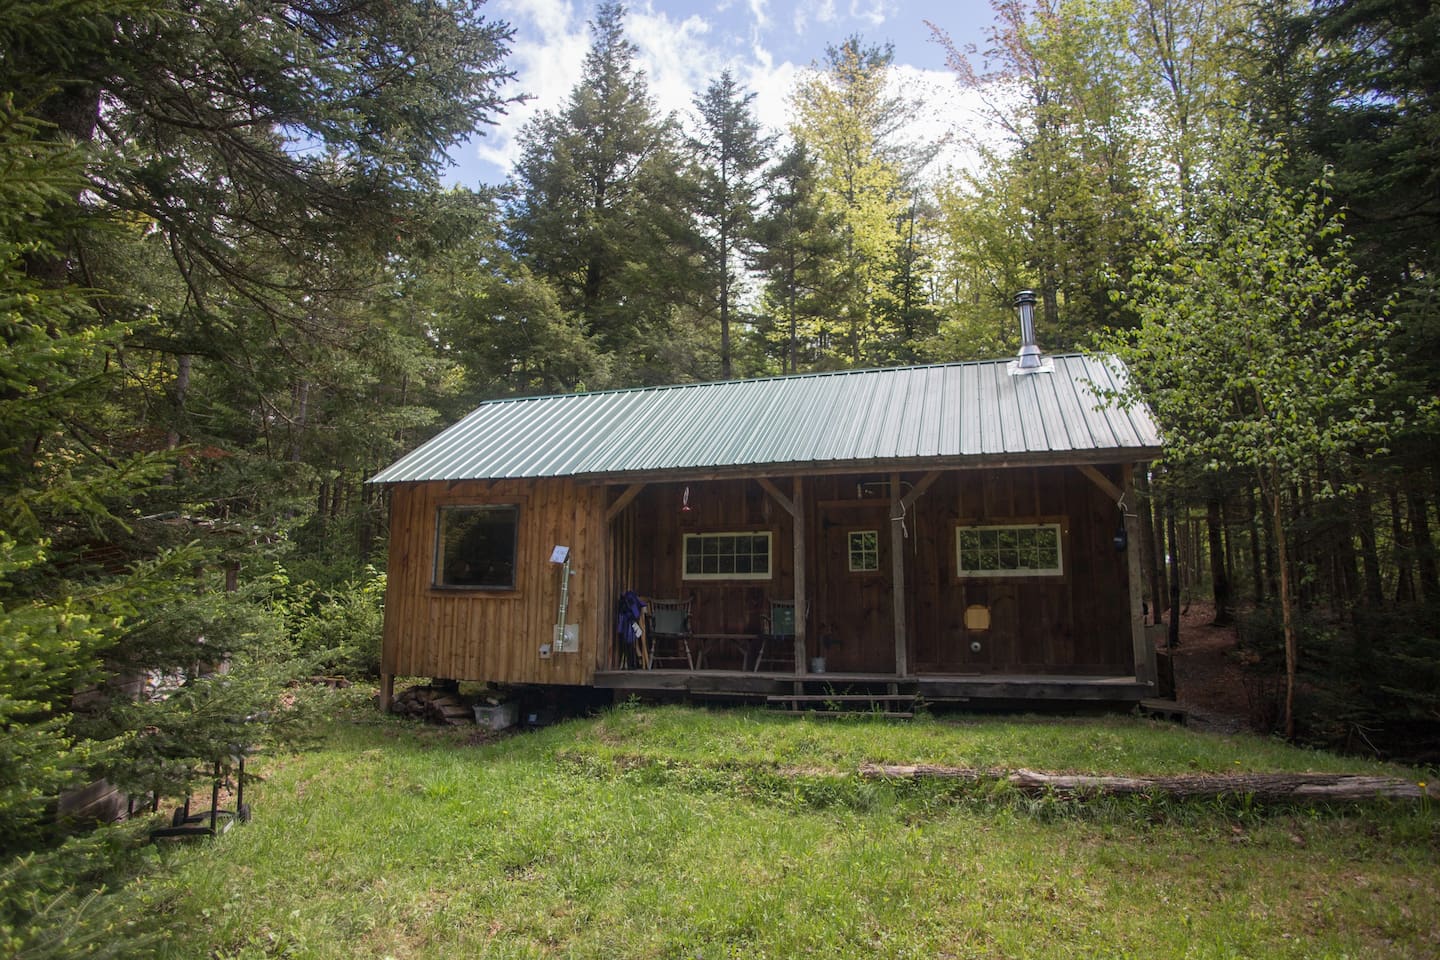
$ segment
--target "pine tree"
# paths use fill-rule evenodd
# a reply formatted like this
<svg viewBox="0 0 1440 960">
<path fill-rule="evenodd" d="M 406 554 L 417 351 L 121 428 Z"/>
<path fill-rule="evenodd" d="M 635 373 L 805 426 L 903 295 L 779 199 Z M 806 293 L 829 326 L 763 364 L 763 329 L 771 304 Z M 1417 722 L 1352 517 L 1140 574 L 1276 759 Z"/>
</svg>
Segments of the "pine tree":
<svg viewBox="0 0 1440 960">
<path fill-rule="evenodd" d="M 815 166 L 803 144 L 797 143 L 782 156 L 769 175 L 769 193 L 764 213 L 757 226 L 758 250 L 755 264 L 765 277 L 765 316 L 756 332 L 765 340 L 766 352 L 779 358 L 780 372 L 794 373 L 821 361 L 830 349 L 837 299 L 836 260 L 843 250 L 839 216 L 827 208 L 821 196 Z"/>
<path fill-rule="evenodd" d="M 543 113 L 526 126 L 514 175 L 515 198 L 510 211 L 510 238 L 520 260 L 556 290 L 561 309 L 577 317 L 599 355 L 610 358 L 616 383 L 671 379 L 671 371 L 655 368 L 679 307 L 694 301 L 696 284 L 696 242 L 690 217 L 691 188 L 672 118 L 659 116 L 648 91 L 645 73 L 635 64 L 636 48 L 623 34 L 625 7 L 609 2 L 597 7 L 581 78 L 560 111 Z"/>
<path fill-rule="evenodd" d="M 759 199 L 758 175 L 765 163 L 769 145 L 750 109 L 755 93 L 742 94 L 729 70 L 710 83 L 705 92 L 694 100 L 699 120 L 699 131 L 689 144 L 698 161 L 696 211 L 700 226 L 704 262 L 716 288 L 713 295 L 720 322 L 721 377 L 728 380 L 733 375 L 731 326 L 742 268 L 755 250 L 754 227 Z"/>
</svg>

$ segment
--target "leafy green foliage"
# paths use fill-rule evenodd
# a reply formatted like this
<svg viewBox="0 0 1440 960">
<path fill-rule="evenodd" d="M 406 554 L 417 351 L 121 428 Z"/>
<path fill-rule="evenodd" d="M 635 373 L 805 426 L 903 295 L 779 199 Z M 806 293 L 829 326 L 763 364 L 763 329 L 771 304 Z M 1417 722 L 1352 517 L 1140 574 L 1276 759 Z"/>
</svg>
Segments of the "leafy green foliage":
<svg viewBox="0 0 1440 960">
<path fill-rule="evenodd" d="M 1379 410 L 1376 399 L 1392 381 L 1388 352 L 1393 322 L 1369 306 L 1338 215 L 1332 213 L 1323 178 L 1303 193 L 1291 193 L 1277 182 L 1278 160 L 1244 132 L 1219 144 L 1224 173 L 1196 200 L 1194 220 L 1176 225 L 1137 266 L 1129 297 L 1142 325 L 1130 334 L 1114 333 L 1105 342 L 1126 360 L 1136 380 L 1129 399 L 1146 398 L 1166 433 L 1165 462 L 1183 476 L 1241 470 L 1253 475 L 1274 531 L 1285 638 L 1287 688 L 1283 713 L 1286 735 L 1295 733 L 1293 704 L 1298 666 L 1294 590 L 1288 549 L 1304 499 L 1327 499 L 1351 462 L 1381 450 L 1398 415 Z"/>
<path fill-rule="evenodd" d="M 381 639 L 386 578 L 371 569 L 363 582 L 349 582 L 332 591 L 310 611 L 300 616 L 293 628 L 299 655 L 319 672 L 356 679 L 378 677 L 380 670 Z"/>
<path fill-rule="evenodd" d="M 831 312 L 809 338 L 830 364 L 850 365 L 877 364 L 894 357 L 908 312 L 894 307 L 895 292 L 889 282 L 897 270 L 908 278 L 916 264 L 905 255 L 909 234 L 902 232 L 909 207 L 907 176 L 917 174 L 919 169 L 907 169 L 906 161 L 914 161 L 896 140 L 897 132 L 919 107 L 890 91 L 893 48 L 868 45 L 853 37 L 827 48 L 825 66 L 813 68 L 794 93 L 791 135 L 813 157 L 818 194 L 825 209 L 837 219 L 843 246 L 827 274 L 833 290 L 828 297 Z"/>
</svg>

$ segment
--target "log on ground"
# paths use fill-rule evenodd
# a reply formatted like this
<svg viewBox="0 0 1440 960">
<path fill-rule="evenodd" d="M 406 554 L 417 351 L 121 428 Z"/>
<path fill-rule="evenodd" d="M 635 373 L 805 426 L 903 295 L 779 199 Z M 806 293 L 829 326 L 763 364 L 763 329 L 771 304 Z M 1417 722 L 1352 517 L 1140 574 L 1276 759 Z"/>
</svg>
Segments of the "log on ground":
<svg viewBox="0 0 1440 960">
<path fill-rule="evenodd" d="M 1055 774 L 1027 770 L 1003 771 L 923 765 L 866 765 L 861 766 L 860 774 L 867 779 L 948 779 L 978 782 L 1004 782 L 1027 794 L 1053 793 L 1070 796 L 1110 796 L 1161 795 L 1182 799 L 1214 799 L 1224 797 L 1245 797 L 1268 802 L 1328 801 L 1335 802 L 1361 802 L 1379 798 L 1400 799 L 1440 798 L 1440 787 L 1395 778 L 1361 775 L 1321 773 L 1286 773 L 1202 774 L 1146 777 Z"/>
</svg>

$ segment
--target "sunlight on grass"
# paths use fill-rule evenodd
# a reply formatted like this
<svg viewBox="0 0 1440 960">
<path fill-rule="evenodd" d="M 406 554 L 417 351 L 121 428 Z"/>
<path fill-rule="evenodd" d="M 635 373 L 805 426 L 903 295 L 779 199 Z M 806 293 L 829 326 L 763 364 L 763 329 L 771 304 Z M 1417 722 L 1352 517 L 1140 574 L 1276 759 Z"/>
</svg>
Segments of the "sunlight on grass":
<svg viewBox="0 0 1440 960">
<path fill-rule="evenodd" d="M 1356 763 L 1250 738 L 1209 737 L 1128 718 L 1077 721 L 1013 719 L 840 724 L 677 708 L 622 707 L 600 717 L 473 746 L 461 735 L 376 717 L 332 726 L 322 747 L 301 756 L 264 758 L 265 783 L 253 788 L 255 821 L 211 844 L 166 850 L 172 875 L 139 881 L 130 897 L 170 931 L 163 958 L 597 957 L 1025 957 L 1432 956 L 1440 939 L 1440 917 L 1431 888 L 1440 845 L 1433 814 L 1408 808 L 1262 811 L 1156 802 L 1080 803 L 937 786 L 867 782 L 854 775 L 861 761 L 1157 773 L 1238 767 L 1248 770 L 1356 769 Z"/>
</svg>

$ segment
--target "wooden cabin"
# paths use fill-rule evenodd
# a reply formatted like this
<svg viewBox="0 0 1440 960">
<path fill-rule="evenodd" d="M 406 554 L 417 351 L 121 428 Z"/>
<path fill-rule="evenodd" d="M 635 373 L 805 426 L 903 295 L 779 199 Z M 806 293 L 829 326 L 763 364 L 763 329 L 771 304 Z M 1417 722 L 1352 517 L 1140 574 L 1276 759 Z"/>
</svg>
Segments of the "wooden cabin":
<svg viewBox="0 0 1440 960">
<path fill-rule="evenodd" d="M 391 492 L 390 546 L 382 663 L 385 700 L 397 675 L 503 683 L 754 696 L 869 683 L 935 700 L 1138 700 L 1154 693 L 1154 654 L 1144 634 L 1134 468 L 1159 454 L 1160 437 L 1146 409 L 1104 401 L 1123 385 L 1124 371 L 1114 359 L 1058 354 L 1028 373 L 1005 361 L 825 373 L 488 402 L 372 479 Z M 630 591 L 649 603 L 637 630 L 617 631 L 617 602 Z"/>
</svg>

